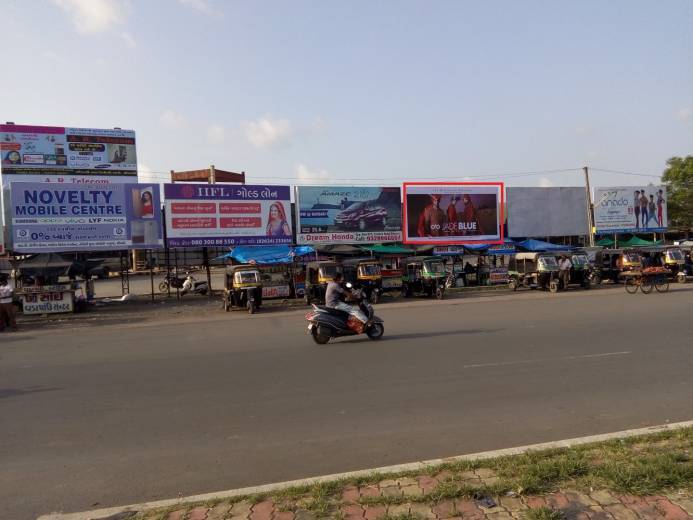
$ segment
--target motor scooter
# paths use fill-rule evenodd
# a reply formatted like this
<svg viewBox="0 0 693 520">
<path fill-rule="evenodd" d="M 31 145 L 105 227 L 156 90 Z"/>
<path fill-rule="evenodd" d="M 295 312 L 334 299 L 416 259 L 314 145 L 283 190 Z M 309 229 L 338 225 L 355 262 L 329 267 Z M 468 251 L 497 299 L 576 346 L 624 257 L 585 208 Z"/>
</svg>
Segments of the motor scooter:
<svg viewBox="0 0 693 520">
<path fill-rule="evenodd" d="M 186 279 L 182 287 L 180 294 L 182 296 L 188 293 L 198 294 L 202 295 L 206 295 L 209 290 L 209 287 L 207 281 L 196 281 L 190 274 Z"/>
<path fill-rule="evenodd" d="M 349 321 L 356 319 L 352 313 L 324 306 L 312 304 L 312 311 L 304 316 L 308 322 L 307 333 L 311 335 L 316 344 L 322 345 L 326 344 L 333 338 L 355 335 L 365 333 L 371 341 L 380 339 L 384 333 L 384 323 L 382 319 L 375 316 L 373 306 L 367 302 L 365 292 L 353 289 L 352 294 L 355 303 L 366 316 L 368 320 L 364 326 L 362 332 L 358 332 L 349 326 Z M 345 287 L 352 289 L 352 285 L 348 282 Z"/>
</svg>

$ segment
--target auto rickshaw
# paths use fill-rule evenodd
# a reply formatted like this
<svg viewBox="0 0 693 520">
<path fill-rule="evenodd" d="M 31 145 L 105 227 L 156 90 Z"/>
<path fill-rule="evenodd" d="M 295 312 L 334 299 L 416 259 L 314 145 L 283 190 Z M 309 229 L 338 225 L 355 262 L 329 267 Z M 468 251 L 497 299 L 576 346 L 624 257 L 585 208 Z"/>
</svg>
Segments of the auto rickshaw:
<svg viewBox="0 0 693 520">
<path fill-rule="evenodd" d="M 640 270 L 642 266 L 642 259 L 640 253 L 633 249 L 604 249 L 601 253 L 599 262 L 597 265 L 598 273 L 597 275 L 600 281 L 606 280 L 610 280 L 615 283 L 619 283 L 622 279 L 624 273 L 634 270 Z"/>
<path fill-rule="evenodd" d="M 578 250 L 564 253 L 563 254 L 571 260 L 572 267 L 570 271 L 569 285 L 578 285 L 582 288 L 586 289 L 590 289 L 593 276 L 592 266 L 589 260 L 588 254 L 585 251 Z"/>
<path fill-rule="evenodd" d="M 251 315 L 262 306 L 262 289 L 261 274 L 259 270 L 255 265 L 249 264 L 243 264 L 226 267 L 225 276 L 223 298 L 223 309 L 228 312 L 232 308 L 246 308 Z"/>
<path fill-rule="evenodd" d="M 405 297 L 409 297 L 416 293 L 422 293 L 429 297 L 435 296 L 438 299 L 443 299 L 445 290 L 445 283 L 447 274 L 444 263 L 440 257 L 428 256 L 410 257 L 405 259 L 403 263 L 402 294 Z"/>
<path fill-rule="evenodd" d="M 307 263 L 306 268 L 306 275 L 304 299 L 306 304 L 309 305 L 312 303 L 324 303 L 327 284 L 331 281 L 338 272 L 342 273 L 342 268 L 336 262 L 330 261 L 315 261 Z"/>
<path fill-rule="evenodd" d="M 559 288 L 559 267 L 554 253 L 524 252 L 520 252 L 515 254 L 510 260 L 508 269 L 510 279 L 509 286 L 513 291 L 523 287 L 534 289 L 538 288 L 552 292 L 557 292 Z"/>
<path fill-rule="evenodd" d="M 341 266 L 345 281 L 364 291 L 366 298 L 374 304 L 378 303 L 383 291 L 382 284 L 382 277 L 381 264 L 377 259 L 371 258 L 350 258 L 342 261 Z"/>
<path fill-rule="evenodd" d="M 652 247 L 643 248 L 642 252 L 643 256 L 643 263 L 650 267 L 662 267 L 668 270 L 670 279 L 678 281 L 680 283 L 685 283 L 689 275 L 689 268 L 686 264 L 685 254 L 680 247 L 672 246 L 656 246 Z"/>
</svg>

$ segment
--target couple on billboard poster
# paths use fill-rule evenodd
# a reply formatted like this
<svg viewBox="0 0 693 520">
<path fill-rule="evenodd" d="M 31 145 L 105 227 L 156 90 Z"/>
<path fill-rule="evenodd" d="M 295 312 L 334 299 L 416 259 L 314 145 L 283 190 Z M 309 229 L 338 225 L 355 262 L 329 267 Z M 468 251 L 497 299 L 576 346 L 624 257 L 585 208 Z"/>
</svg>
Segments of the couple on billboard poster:
<svg viewBox="0 0 693 520">
<path fill-rule="evenodd" d="M 502 183 L 477 184 L 471 183 L 405 183 L 404 188 L 406 228 L 406 242 L 411 243 L 427 244 L 497 242 L 502 240 L 501 222 Z"/>
</svg>

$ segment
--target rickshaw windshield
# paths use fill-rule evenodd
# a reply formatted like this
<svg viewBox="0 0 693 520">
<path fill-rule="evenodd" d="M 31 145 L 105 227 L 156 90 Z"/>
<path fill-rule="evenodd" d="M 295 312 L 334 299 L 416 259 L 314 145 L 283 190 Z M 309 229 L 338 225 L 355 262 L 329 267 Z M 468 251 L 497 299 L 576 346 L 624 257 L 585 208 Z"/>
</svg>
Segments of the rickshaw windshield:
<svg viewBox="0 0 693 520">
<path fill-rule="evenodd" d="M 433 260 L 435 261 L 425 261 L 426 270 L 430 273 L 436 275 L 441 275 L 446 274 L 445 268 L 442 262 Z"/>
<path fill-rule="evenodd" d="M 259 282 L 258 273 L 255 271 L 239 271 L 234 274 L 234 282 L 237 284 L 255 284 Z"/>
<path fill-rule="evenodd" d="M 642 260 L 641 259 L 640 255 L 636 253 L 624 253 L 624 258 L 626 262 L 631 263 L 638 263 Z"/>
<path fill-rule="evenodd" d="M 373 263 L 366 264 L 361 264 L 358 269 L 360 275 L 365 276 L 377 276 L 381 275 L 381 268 L 379 264 Z"/>
<path fill-rule="evenodd" d="M 667 260 L 674 261 L 683 261 L 684 259 L 683 253 L 679 250 L 678 249 L 675 249 L 671 250 L 667 250 L 666 253 Z"/>
<path fill-rule="evenodd" d="M 338 270 L 336 265 L 322 265 L 324 266 L 320 266 L 320 276 L 323 278 L 327 278 L 332 279 L 337 274 Z"/>
<path fill-rule="evenodd" d="M 588 263 L 588 259 L 586 255 L 573 255 L 572 260 L 572 264 L 577 267 L 583 267 Z"/>
<path fill-rule="evenodd" d="M 539 257 L 538 261 L 538 265 L 540 268 L 549 269 L 555 268 L 555 269 L 559 268 L 555 258 L 551 257 Z"/>
</svg>

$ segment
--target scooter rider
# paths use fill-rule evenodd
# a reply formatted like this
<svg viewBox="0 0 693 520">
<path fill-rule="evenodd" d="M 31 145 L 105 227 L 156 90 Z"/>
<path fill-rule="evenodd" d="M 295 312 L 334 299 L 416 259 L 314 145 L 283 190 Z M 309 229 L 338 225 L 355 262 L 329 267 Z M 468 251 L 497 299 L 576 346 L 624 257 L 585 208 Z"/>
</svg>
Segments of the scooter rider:
<svg viewBox="0 0 693 520">
<path fill-rule="evenodd" d="M 351 314 L 364 324 L 369 320 L 357 305 L 353 306 L 342 301 L 342 298 L 352 297 L 352 291 L 342 286 L 343 276 L 339 271 L 328 284 L 326 289 L 325 298 L 325 303 L 326 307 L 341 310 Z"/>
</svg>

